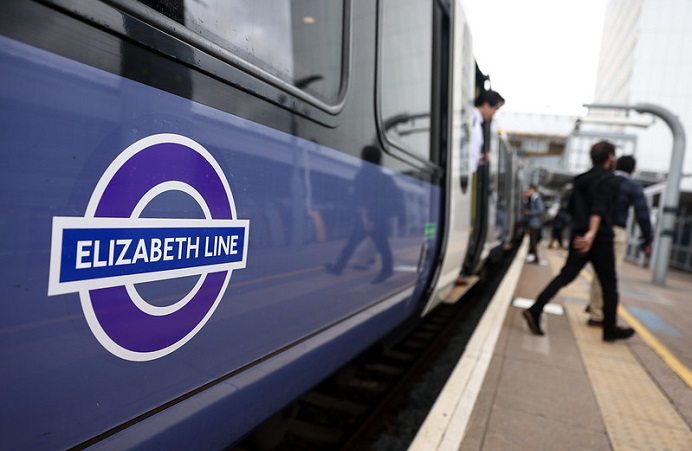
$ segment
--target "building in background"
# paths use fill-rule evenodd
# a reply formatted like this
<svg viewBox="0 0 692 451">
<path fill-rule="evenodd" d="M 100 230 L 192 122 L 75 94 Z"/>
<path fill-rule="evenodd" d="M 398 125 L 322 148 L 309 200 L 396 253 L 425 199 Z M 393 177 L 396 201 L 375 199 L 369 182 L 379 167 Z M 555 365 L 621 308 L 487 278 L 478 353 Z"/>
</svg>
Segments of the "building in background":
<svg viewBox="0 0 692 451">
<path fill-rule="evenodd" d="M 569 137 L 575 126 L 577 116 L 506 112 L 500 111 L 497 116 L 497 120 L 506 133 L 510 144 L 517 149 L 518 154 L 522 160 L 527 177 L 526 184 L 542 185 L 546 172 L 561 171 L 565 168 L 563 162 Z"/>
<path fill-rule="evenodd" d="M 606 10 L 595 93 L 593 103 L 634 105 L 640 103 L 657 104 L 677 115 L 685 128 L 687 146 L 683 169 L 684 174 L 692 174 L 692 78 L 692 0 L 609 0 Z M 636 136 L 636 142 L 632 151 L 638 162 L 639 169 L 646 172 L 667 173 L 671 162 L 672 135 L 668 126 L 657 118 L 649 127 L 611 126 L 590 124 L 588 128 L 597 131 L 602 130 L 626 136 Z M 593 111 L 592 115 L 623 114 L 600 110 Z"/>
<path fill-rule="evenodd" d="M 609 0 L 606 9 L 596 87 L 592 103 L 625 105 L 652 104 L 662 107 L 677 115 L 685 130 L 686 146 L 681 180 L 679 207 L 673 234 L 673 243 L 670 265 L 692 272 L 692 0 Z M 569 192 L 571 178 L 591 167 L 589 151 L 593 143 L 605 139 L 615 143 L 618 155 L 633 155 L 637 160 L 637 178 L 646 188 L 655 222 L 659 214 L 659 202 L 671 164 L 672 132 L 663 121 L 648 114 L 642 115 L 633 112 L 627 115 L 621 111 L 595 109 L 582 117 L 500 112 L 498 118 L 510 141 L 523 159 L 528 183 L 535 183 L 554 205 Z M 628 258 L 643 263 L 637 245 L 636 228 L 630 218 L 632 235 Z"/>
<path fill-rule="evenodd" d="M 631 105 L 642 103 L 655 104 L 665 108 L 677 115 L 685 128 L 687 143 L 682 173 L 692 176 L 692 0 L 608 0 L 604 21 L 599 66 L 593 103 Z M 501 112 L 501 121 L 515 147 L 530 157 L 527 167 L 537 164 L 547 168 L 560 167 L 576 173 L 586 170 L 591 166 L 588 153 L 591 143 L 601 139 L 609 139 L 618 145 L 618 153 L 634 155 L 638 161 L 638 169 L 653 181 L 669 172 L 672 147 L 672 133 L 663 121 L 648 114 L 642 115 L 633 112 L 628 116 L 617 110 L 592 110 L 589 115 L 581 118 L 575 117 Z M 555 146 L 556 135 L 560 144 Z"/>
</svg>

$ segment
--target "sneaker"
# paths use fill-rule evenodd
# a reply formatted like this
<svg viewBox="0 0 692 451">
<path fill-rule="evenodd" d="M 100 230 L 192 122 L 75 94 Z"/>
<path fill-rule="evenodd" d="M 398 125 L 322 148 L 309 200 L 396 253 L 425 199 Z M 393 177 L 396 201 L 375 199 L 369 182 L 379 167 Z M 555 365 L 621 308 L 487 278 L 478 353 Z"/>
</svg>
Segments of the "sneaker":
<svg viewBox="0 0 692 451">
<path fill-rule="evenodd" d="M 603 341 L 612 342 L 621 339 L 627 339 L 634 335 L 635 331 L 631 328 L 614 327 L 616 328 L 608 331 L 604 330 L 603 335 Z"/>
<path fill-rule="evenodd" d="M 527 255 L 525 262 L 526 261 L 528 263 L 532 263 L 536 262 L 537 259 L 535 255 L 531 254 Z"/>
<path fill-rule="evenodd" d="M 521 313 L 525 319 L 530 330 L 536 335 L 542 336 L 545 334 L 540 327 L 540 317 L 535 317 L 528 308 Z"/>
</svg>

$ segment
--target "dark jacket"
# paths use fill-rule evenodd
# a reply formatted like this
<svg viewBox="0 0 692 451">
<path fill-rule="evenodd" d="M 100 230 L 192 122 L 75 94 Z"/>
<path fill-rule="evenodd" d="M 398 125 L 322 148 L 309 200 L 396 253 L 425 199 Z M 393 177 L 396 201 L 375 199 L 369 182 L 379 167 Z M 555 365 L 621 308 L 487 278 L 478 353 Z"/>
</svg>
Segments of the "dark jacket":
<svg viewBox="0 0 692 451">
<path fill-rule="evenodd" d="M 613 211 L 619 191 L 622 178 L 615 176 L 612 171 L 608 170 L 601 166 L 594 166 L 588 171 L 575 177 L 574 182 L 574 189 L 570 200 L 569 211 L 572 217 L 572 233 L 577 236 L 582 235 L 588 231 L 589 227 L 590 216 L 597 215 L 602 217 L 597 235 L 605 237 L 613 238 L 612 224 Z"/>
<path fill-rule="evenodd" d="M 536 195 L 529 198 L 527 202 L 527 213 L 526 215 L 528 223 L 529 228 L 534 229 L 540 229 L 543 225 L 543 215 L 545 211 L 545 206 L 542 197 L 537 192 Z"/>
<path fill-rule="evenodd" d="M 649 211 L 646 198 L 643 192 L 642 186 L 636 181 L 632 179 L 626 174 L 619 174 L 616 170 L 616 174 L 623 179 L 620 190 L 616 207 L 614 208 L 613 225 L 621 227 L 626 227 L 630 206 L 634 206 L 634 214 L 642 232 L 643 241 L 642 246 L 650 245 L 653 239 L 652 227 L 649 215 Z"/>
<path fill-rule="evenodd" d="M 385 224 L 392 216 L 400 216 L 403 206 L 403 198 L 401 193 L 397 187 L 392 176 L 384 172 L 381 167 L 364 162 L 362 167 L 357 174 L 354 180 L 355 190 L 355 197 L 356 215 L 360 216 L 361 209 L 365 210 L 368 219 L 377 224 Z"/>
</svg>

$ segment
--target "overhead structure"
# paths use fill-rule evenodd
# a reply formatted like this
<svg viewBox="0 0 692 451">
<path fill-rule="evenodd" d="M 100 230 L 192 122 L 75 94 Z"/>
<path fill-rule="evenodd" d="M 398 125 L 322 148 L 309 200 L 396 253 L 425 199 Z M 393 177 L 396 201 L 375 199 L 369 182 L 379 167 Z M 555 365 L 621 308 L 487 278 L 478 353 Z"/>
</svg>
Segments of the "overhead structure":
<svg viewBox="0 0 692 451">
<path fill-rule="evenodd" d="M 585 104 L 584 106 L 590 109 L 605 109 L 629 111 L 633 110 L 639 113 L 650 113 L 660 118 L 670 127 L 673 137 L 673 146 L 670 167 L 657 223 L 654 245 L 653 268 L 654 275 L 653 282 L 658 285 L 665 285 L 672 246 L 674 225 L 678 210 L 681 180 L 686 138 L 684 128 L 677 116 L 670 111 L 658 105 L 643 103 L 632 105 L 608 104 Z"/>
</svg>

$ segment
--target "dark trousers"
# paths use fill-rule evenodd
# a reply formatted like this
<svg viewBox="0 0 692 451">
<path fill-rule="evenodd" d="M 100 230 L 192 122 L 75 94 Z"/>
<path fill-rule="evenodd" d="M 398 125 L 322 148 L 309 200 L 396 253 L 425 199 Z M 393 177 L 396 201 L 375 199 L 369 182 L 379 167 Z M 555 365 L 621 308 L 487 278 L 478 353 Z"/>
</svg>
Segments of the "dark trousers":
<svg viewBox="0 0 692 451">
<path fill-rule="evenodd" d="M 561 249 L 563 246 L 563 229 L 560 227 L 556 227 L 554 225 L 551 231 L 551 240 L 550 244 L 551 246 L 554 241 L 558 241 L 558 245 Z"/>
<path fill-rule="evenodd" d="M 567 260 L 560 272 L 537 297 L 536 301 L 529 310 L 536 316 L 542 312 L 544 306 L 556 295 L 559 290 L 574 280 L 587 263 L 591 263 L 603 289 L 604 313 L 604 321 L 603 328 L 605 333 L 614 329 L 616 325 L 616 315 L 619 298 L 615 268 L 615 260 L 612 237 L 605 237 L 597 236 L 589 252 L 585 254 L 579 253 L 573 248 L 571 239 Z"/>
<path fill-rule="evenodd" d="M 529 228 L 529 247 L 528 254 L 533 255 L 538 259 L 537 247 L 540 240 L 541 232 L 541 228 Z"/>
</svg>

